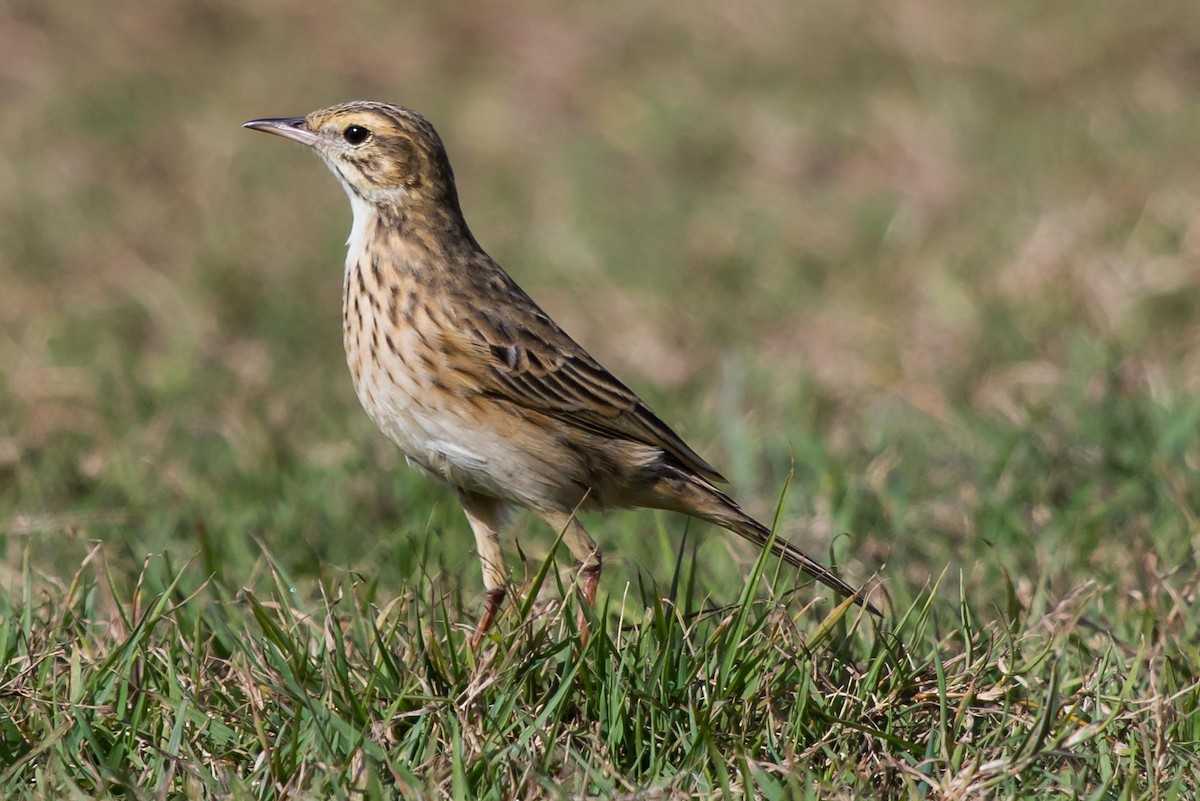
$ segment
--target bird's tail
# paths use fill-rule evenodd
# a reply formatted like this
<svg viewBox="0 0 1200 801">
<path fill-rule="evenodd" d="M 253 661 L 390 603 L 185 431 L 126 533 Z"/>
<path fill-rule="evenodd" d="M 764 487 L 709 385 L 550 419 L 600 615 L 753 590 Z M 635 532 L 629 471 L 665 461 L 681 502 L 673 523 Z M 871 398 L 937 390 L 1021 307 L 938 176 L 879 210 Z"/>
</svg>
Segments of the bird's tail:
<svg viewBox="0 0 1200 801">
<path fill-rule="evenodd" d="M 769 546 L 773 554 L 845 597 L 851 598 L 860 606 L 879 617 L 882 613 L 867 599 L 863 590 L 853 588 L 831 571 L 791 543 L 778 535 L 773 538 L 771 530 L 742 511 L 734 500 L 703 479 L 681 470 L 673 469 L 659 480 L 654 487 L 654 501 L 645 505 L 677 511 L 712 522 L 739 535 L 762 548 Z"/>
</svg>

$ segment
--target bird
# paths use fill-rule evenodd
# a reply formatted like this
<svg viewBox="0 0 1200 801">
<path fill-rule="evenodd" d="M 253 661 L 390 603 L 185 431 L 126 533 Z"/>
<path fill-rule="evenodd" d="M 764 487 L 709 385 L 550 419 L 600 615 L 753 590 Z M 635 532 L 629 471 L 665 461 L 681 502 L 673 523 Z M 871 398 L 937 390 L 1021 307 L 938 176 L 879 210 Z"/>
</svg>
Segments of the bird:
<svg viewBox="0 0 1200 801">
<path fill-rule="evenodd" d="M 680 513 L 716 524 L 762 547 L 875 615 L 881 614 L 864 593 L 750 516 L 717 485 L 728 481 L 665 423 L 648 405 L 569 336 L 481 247 L 465 222 L 448 154 L 438 133 L 425 117 L 406 107 L 375 101 L 354 101 L 314 111 L 303 117 L 254 119 L 243 126 L 305 144 L 323 160 L 346 191 L 353 212 L 343 276 L 343 341 L 355 391 L 366 412 L 412 466 L 451 486 L 464 511 L 481 561 L 486 600 L 469 644 L 475 649 L 488 633 L 504 600 L 510 577 L 501 550 L 501 531 L 512 510 L 529 509 L 556 530 L 579 566 L 579 588 L 588 606 L 594 605 L 603 563 L 601 550 L 577 517 L 580 509 L 648 508 Z M 580 608 L 580 630 L 586 639 L 586 620 Z"/>
</svg>

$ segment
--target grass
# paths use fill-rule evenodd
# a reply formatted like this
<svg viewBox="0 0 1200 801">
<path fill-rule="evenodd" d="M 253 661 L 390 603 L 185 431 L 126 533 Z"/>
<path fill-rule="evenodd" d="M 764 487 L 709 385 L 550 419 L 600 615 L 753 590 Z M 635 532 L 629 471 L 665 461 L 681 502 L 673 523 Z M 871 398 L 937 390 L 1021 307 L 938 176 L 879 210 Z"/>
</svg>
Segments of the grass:
<svg viewBox="0 0 1200 801">
<path fill-rule="evenodd" d="M 769 562 L 758 561 L 740 598 L 719 610 L 698 601 L 684 549 L 669 592 L 646 585 L 625 613 L 601 612 L 587 648 L 580 648 L 573 617 L 552 604 L 519 606 L 485 650 L 466 649 L 461 598 L 440 579 L 426 577 L 397 598 L 382 597 L 373 578 L 321 576 L 311 596 L 302 595 L 269 555 L 262 554 L 263 592 L 228 590 L 211 581 L 192 587 L 197 571 L 152 558 L 128 595 L 83 570 L 66 585 L 24 594 L 0 631 L 11 716 L 4 726 L 5 782 L 11 793 L 36 797 L 181 795 L 185 797 L 552 797 L 571 786 L 609 797 L 652 786 L 669 795 L 785 798 L 808 794 L 967 797 L 1043 794 L 1054 797 L 1190 797 L 1195 774 L 1195 624 L 1172 634 L 1154 631 L 1179 608 L 1159 593 L 1110 629 L 1086 616 L 1105 593 L 1092 583 L 1051 604 L 1042 597 L 1024 605 L 1010 584 L 1007 608 L 985 615 L 933 586 L 877 629 L 842 604 L 820 620 L 804 613 L 794 593 L 756 593 Z M 106 577 L 99 546 L 89 561 Z M 39 584 L 26 567 L 24 587 Z"/>
<path fill-rule="evenodd" d="M 1200 486 L 1199 107 L 1194 103 L 1197 17 L 1193 3 L 963 6 L 954 2 L 695 4 L 385 4 L 274 8 L 170 2 L 115 19 L 100 8 L 14 7 L 1 37 L 20 52 L 0 72 L 10 100 L 0 108 L 0 694 L 0 794 L 7 798 L 909 797 L 1194 798 L 1200 780 L 1200 615 L 1196 611 Z M 607 555 L 591 641 L 580 645 L 570 563 L 535 521 L 518 518 L 507 544 L 519 587 L 483 651 L 464 647 L 483 593 L 465 521 L 446 492 L 409 471 L 358 408 L 342 363 L 337 295 L 348 214 L 337 187 L 310 156 L 238 129 L 246 118 L 297 113 L 355 96 L 399 100 L 428 113 L 448 142 L 474 233 L 546 308 L 720 468 L 749 509 L 857 582 L 875 580 L 885 620 L 868 620 L 716 530 L 669 515 L 621 513 L 587 519 Z"/>
</svg>

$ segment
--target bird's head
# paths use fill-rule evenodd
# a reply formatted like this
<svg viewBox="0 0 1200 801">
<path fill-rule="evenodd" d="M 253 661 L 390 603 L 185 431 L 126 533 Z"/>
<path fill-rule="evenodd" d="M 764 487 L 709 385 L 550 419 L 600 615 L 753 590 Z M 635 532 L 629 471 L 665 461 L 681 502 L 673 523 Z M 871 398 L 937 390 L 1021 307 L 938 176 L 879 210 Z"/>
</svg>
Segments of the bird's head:
<svg viewBox="0 0 1200 801">
<path fill-rule="evenodd" d="M 362 201 L 368 205 L 404 213 L 439 210 L 461 217 L 452 171 L 439 135 L 424 117 L 404 107 L 379 102 L 356 101 L 312 112 L 304 117 L 259 119 L 244 123 L 244 127 L 279 135 L 307 145 L 317 152 L 342 183 L 353 202 Z"/>
</svg>

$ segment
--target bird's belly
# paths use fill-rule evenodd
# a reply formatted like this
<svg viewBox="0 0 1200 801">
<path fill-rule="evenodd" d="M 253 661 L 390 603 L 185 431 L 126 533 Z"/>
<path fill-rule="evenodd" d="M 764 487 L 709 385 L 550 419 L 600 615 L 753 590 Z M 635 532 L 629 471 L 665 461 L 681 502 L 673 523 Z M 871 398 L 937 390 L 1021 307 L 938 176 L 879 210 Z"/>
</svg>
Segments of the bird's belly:
<svg viewBox="0 0 1200 801">
<path fill-rule="evenodd" d="M 417 355 L 424 343 L 415 331 L 393 331 L 392 349 L 363 349 L 361 340 L 346 339 L 347 357 L 358 398 L 368 414 L 385 435 L 399 447 L 410 464 L 462 490 L 482 493 L 536 508 L 568 504 L 578 490 L 553 454 L 535 453 L 521 445 L 528 440 L 515 430 L 501 430 L 494 411 L 465 401 L 440 385 L 436 367 L 431 368 Z"/>
</svg>

